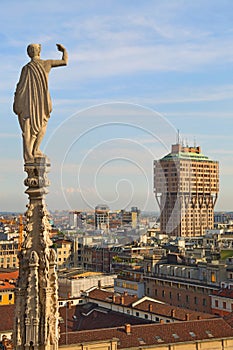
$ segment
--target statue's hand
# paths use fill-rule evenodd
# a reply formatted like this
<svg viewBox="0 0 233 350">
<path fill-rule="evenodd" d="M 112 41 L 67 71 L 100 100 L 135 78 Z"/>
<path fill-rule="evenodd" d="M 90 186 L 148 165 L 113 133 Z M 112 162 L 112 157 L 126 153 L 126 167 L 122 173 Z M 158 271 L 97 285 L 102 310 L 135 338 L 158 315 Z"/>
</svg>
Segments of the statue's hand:
<svg viewBox="0 0 233 350">
<path fill-rule="evenodd" d="M 65 47 L 64 46 L 60 44 L 56 44 L 58 51 L 64 52 L 65 51 Z"/>
</svg>

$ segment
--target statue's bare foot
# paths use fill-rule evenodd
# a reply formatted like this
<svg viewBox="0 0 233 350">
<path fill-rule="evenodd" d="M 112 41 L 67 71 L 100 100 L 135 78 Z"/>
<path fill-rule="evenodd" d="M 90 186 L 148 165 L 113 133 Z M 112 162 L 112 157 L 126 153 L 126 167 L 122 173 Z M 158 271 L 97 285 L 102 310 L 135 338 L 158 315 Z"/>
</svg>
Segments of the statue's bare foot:
<svg viewBox="0 0 233 350">
<path fill-rule="evenodd" d="M 34 157 L 45 157 L 45 156 L 41 150 L 38 150 L 34 152 Z"/>
<path fill-rule="evenodd" d="M 25 164 L 34 163 L 34 158 L 32 155 L 31 157 L 27 157 L 25 160 Z"/>
</svg>

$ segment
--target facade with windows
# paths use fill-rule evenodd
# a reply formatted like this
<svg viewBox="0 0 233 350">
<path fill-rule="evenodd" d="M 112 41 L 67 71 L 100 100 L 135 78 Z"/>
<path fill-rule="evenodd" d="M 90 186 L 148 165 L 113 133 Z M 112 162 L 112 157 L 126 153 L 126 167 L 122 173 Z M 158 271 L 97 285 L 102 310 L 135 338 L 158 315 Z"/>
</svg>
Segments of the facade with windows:
<svg viewBox="0 0 233 350">
<path fill-rule="evenodd" d="M 14 294 L 15 286 L 7 282 L 1 282 L 0 287 L 0 306 L 3 305 L 15 304 L 14 303 Z"/>
<path fill-rule="evenodd" d="M 178 143 L 172 146 L 171 153 L 159 160 L 154 162 L 154 190 L 157 201 L 160 208 L 160 218 L 161 232 L 173 236 L 201 236 L 205 234 L 205 230 L 213 228 L 214 220 L 214 207 L 217 199 L 219 188 L 219 173 L 218 162 L 210 159 L 201 153 L 200 147 L 184 147 Z"/>
<path fill-rule="evenodd" d="M 55 241 L 54 242 L 54 247 L 57 253 L 57 264 L 58 268 L 68 268 L 73 266 L 73 242 L 68 240 L 60 239 Z"/>
<path fill-rule="evenodd" d="M 143 297 L 145 294 L 144 286 L 143 275 L 142 273 L 135 270 L 125 270 L 120 273 L 114 281 L 114 291 L 117 293 L 122 293 L 126 292 L 130 295 L 135 295 L 139 298 Z"/>
<path fill-rule="evenodd" d="M 222 317 L 231 314 L 233 311 L 233 283 L 228 283 L 222 282 L 221 287 L 221 289 L 214 291 L 213 292 L 210 297 L 211 297 L 211 303 L 212 313 L 218 315 Z"/>
<path fill-rule="evenodd" d="M 219 289 L 222 281 L 227 279 L 227 267 L 225 264 L 217 263 L 204 263 L 190 264 L 167 263 L 166 259 L 162 260 L 158 260 L 159 256 L 146 256 L 144 262 L 145 262 L 144 271 L 145 295 L 162 301 L 172 305 L 205 312 L 212 313 L 211 299 L 210 295 Z"/>
<path fill-rule="evenodd" d="M 18 255 L 19 249 L 18 238 L 13 239 L 15 240 L 6 241 L 8 240 L 0 241 L 0 268 L 14 268 L 18 267 Z"/>
</svg>

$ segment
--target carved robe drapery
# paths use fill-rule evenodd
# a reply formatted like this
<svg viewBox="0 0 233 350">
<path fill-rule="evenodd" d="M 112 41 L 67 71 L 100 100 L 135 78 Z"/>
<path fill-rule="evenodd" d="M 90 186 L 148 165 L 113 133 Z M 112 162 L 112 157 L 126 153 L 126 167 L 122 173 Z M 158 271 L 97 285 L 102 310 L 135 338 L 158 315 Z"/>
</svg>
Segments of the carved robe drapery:
<svg viewBox="0 0 233 350">
<path fill-rule="evenodd" d="M 30 119 L 31 135 L 37 135 L 40 130 L 47 122 L 49 117 L 52 110 L 52 104 L 51 99 L 48 88 L 48 79 L 47 75 L 43 66 L 40 62 L 35 60 L 30 62 L 23 67 L 20 78 L 19 83 L 17 84 L 14 101 L 14 105 L 13 107 L 14 111 L 19 117 L 24 119 L 28 118 Z"/>
</svg>

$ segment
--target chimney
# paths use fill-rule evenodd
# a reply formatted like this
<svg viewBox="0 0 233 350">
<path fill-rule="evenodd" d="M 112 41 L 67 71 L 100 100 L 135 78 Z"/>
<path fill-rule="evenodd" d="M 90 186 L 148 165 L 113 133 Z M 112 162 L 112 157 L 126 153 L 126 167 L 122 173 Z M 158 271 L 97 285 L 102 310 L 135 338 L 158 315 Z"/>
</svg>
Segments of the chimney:
<svg viewBox="0 0 233 350">
<path fill-rule="evenodd" d="M 125 331 L 127 335 L 131 334 L 131 324 L 125 324 Z"/>
<path fill-rule="evenodd" d="M 160 324 L 164 324 L 164 320 L 162 319 L 160 319 Z"/>
<path fill-rule="evenodd" d="M 98 288 L 101 289 L 101 280 L 98 280 Z"/>
<path fill-rule="evenodd" d="M 125 301 L 123 294 L 120 299 L 120 303 L 123 305 L 124 305 L 124 301 Z"/>
<path fill-rule="evenodd" d="M 153 308 L 152 304 L 149 304 L 148 309 L 149 312 L 152 312 L 152 308 Z"/>
<path fill-rule="evenodd" d="M 185 320 L 188 321 L 189 321 L 190 317 L 189 313 L 186 313 L 185 316 Z"/>
<path fill-rule="evenodd" d="M 199 320 L 201 320 L 202 319 L 200 315 L 198 315 L 197 318 Z"/>
<path fill-rule="evenodd" d="M 175 317 L 175 309 L 172 309 L 171 312 L 171 317 Z"/>
<path fill-rule="evenodd" d="M 112 302 L 115 303 L 116 301 L 116 297 L 114 293 L 112 297 Z"/>
</svg>

